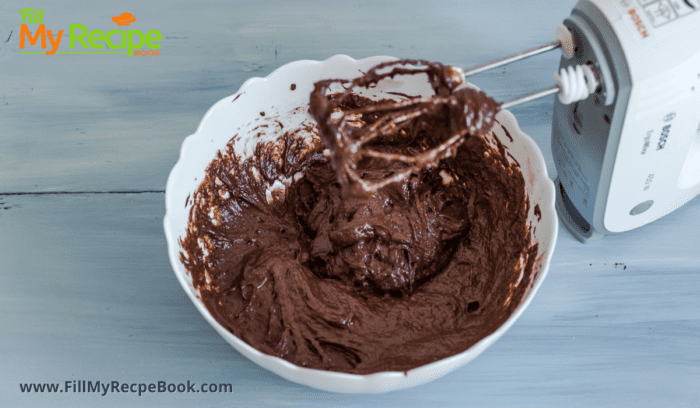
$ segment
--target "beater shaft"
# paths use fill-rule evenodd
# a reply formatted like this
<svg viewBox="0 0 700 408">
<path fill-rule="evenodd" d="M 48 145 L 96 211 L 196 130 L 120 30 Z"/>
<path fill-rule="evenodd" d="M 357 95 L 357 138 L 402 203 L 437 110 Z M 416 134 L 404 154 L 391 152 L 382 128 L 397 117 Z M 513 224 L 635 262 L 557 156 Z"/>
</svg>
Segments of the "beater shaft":
<svg viewBox="0 0 700 408">
<path fill-rule="evenodd" d="M 558 40 L 551 43 L 540 46 L 529 50 L 482 65 L 464 71 L 464 77 L 466 77 L 511 63 L 520 60 L 536 55 L 562 47 L 562 42 Z"/>
<path fill-rule="evenodd" d="M 524 95 L 503 103 L 501 107 L 505 109 L 546 96 L 557 93 L 561 102 L 567 104 L 575 101 L 584 99 L 593 92 L 600 82 L 592 65 L 577 67 L 569 67 L 555 75 L 556 85 L 551 87 Z M 561 24 L 556 28 L 557 40 L 553 42 L 507 57 L 463 71 L 463 76 L 466 77 L 552 50 L 560 48 L 565 59 L 571 59 L 574 55 L 575 48 L 573 35 L 565 25 Z"/>
<path fill-rule="evenodd" d="M 513 99 L 503 103 L 501 106 L 502 109 L 508 109 L 515 106 L 543 97 L 560 92 L 560 88 L 558 85 L 554 85 L 554 86 L 544 89 L 527 94 Z"/>
<path fill-rule="evenodd" d="M 576 65 L 560 69 L 560 72 L 553 75 L 557 85 L 515 98 L 502 104 L 501 107 L 505 109 L 549 95 L 557 93 L 560 102 L 564 104 L 568 104 L 586 99 L 586 98 L 597 90 L 600 83 L 594 67 L 591 65 Z"/>
</svg>

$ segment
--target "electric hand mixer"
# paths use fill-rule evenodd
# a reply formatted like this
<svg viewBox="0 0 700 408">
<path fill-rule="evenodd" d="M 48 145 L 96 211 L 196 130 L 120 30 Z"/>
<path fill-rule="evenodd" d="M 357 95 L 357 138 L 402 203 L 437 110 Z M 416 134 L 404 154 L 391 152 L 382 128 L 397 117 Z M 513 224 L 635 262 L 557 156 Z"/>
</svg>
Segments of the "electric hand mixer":
<svg viewBox="0 0 700 408">
<path fill-rule="evenodd" d="M 571 59 L 565 50 L 560 67 L 570 69 L 573 64 L 582 64 L 594 71 L 600 83 L 592 95 L 582 98 L 560 98 L 555 103 L 553 115 L 552 148 L 558 173 L 555 183 L 558 190 L 557 209 L 565 225 L 582 243 L 594 240 L 607 234 L 627 231 L 649 223 L 673 211 L 700 193 L 700 0 L 622 0 L 616 1 L 582 0 L 563 23 L 573 36 L 574 54 Z"/>
<path fill-rule="evenodd" d="M 505 103 L 501 107 L 506 108 L 540 97 L 559 92 L 553 111 L 552 150 L 558 174 L 555 186 L 558 191 L 556 206 L 563 222 L 576 238 L 585 243 L 606 235 L 631 230 L 651 222 L 671 212 L 700 194 L 700 0 L 581 0 L 558 29 L 558 41 L 511 57 L 465 71 L 466 76 L 560 47 L 563 55 L 559 74 L 554 74 L 558 85 Z"/>
<path fill-rule="evenodd" d="M 345 92 L 333 103 L 324 96 L 336 80 L 320 81 L 312 94 L 311 111 L 317 121 L 342 185 L 357 184 L 365 192 L 372 192 L 451 155 L 468 134 L 476 135 L 491 128 L 494 112 L 558 92 L 553 111 L 552 150 L 558 172 L 556 206 L 563 222 L 578 240 L 588 242 L 609 234 L 632 230 L 664 216 L 700 194 L 700 0 L 580 0 L 570 15 L 557 29 L 557 41 L 487 64 L 464 71 L 425 61 L 405 60 L 380 64 L 358 79 L 344 81 Z M 557 85 L 499 104 L 475 88 L 465 87 L 462 78 L 557 48 L 562 49 L 561 70 L 554 75 Z M 354 110 L 353 114 L 375 114 L 381 119 L 359 131 L 345 115 L 337 122 L 332 121 L 332 113 L 354 86 L 367 87 L 387 76 L 426 73 L 437 95 L 430 97 L 415 98 Z M 369 144 L 379 137 L 402 131 L 411 141 L 420 126 L 411 126 L 424 115 L 441 115 L 445 112 L 453 134 L 439 145 L 412 156 L 376 151 Z M 363 181 L 357 166 L 362 157 L 401 161 L 408 167 L 380 182 Z"/>
</svg>

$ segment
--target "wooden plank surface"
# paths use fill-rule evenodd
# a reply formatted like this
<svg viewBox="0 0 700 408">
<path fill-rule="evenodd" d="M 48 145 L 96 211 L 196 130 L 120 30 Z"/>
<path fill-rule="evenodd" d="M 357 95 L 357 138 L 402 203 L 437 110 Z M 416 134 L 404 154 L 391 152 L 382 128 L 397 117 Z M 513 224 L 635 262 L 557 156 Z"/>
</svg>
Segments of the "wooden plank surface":
<svg viewBox="0 0 700 408">
<path fill-rule="evenodd" d="M 110 18 L 127 11 L 137 17 L 132 29 L 158 29 L 163 35 L 159 57 L 138 57 L 119 55 L 19 55 L 21 7 L 34 7 L 17 0 L 0 3 L 0 192 L 23 191 L 104 191 L 163 190 L 169 170 L 177 160 L 181 141 L 194 131 L 207 109 L 220 99 L 232 95 L 247 78 L 266 75 L 285 63 L 302 59 L 323 60 L 337 54 L 346 54 L 356 59 L 379 55 L 425 59 L 469 67 L 553 40 L 556 25 L 568 14 L 573 5 L 541 0 L 534 6 L 502 0 L 486 4 L 449 1 L 372 2 L 368 1 L 320 2 L 214 2 L 180 3 L 127 1 L 114 5 L 57 1 L 43 5 L 45 28 L 68 30 L 69 24 L 80 23 L 91 29 L 109 30 L 117 27 Z M 474 82 L 501 100 L 550 85 L 560 56 L 552 54 L 473 78 Z M 531 105 L 534 115 L 522 115 L 521 124 L 530 134 L 548 145 L 549 124 L 538 108 L 551 111 L 551 98 Z M 60 48 L 68 51 L 69 39 L 63 38 Z M 532 11 L 547 6 L 547 13 Z"/>
<path fill-rule="evenodd" d="M 255 406 L 445 406 L 602 407 L 694 407 L 699 405 L 700 347 L 700 253 L 691 250 L 691 239 L 698 236 L 700 201 L 694 201 L 669 216 L 632 233 L 612 237 L 584 246 L 565 231 L 560 234 L 548 277 L 527 311 L 508 333 L 474 361 L 440 379 L 408 390 L 378 395 L 336 395 L 293 384 L 254 365 L 228 345 L 199 314 L 178 284 L 169 264 L 162 230 L 163 194 L 145 194 L 104 194 L 0 196 L 0 238 L 0 269 L 3 280 L 0 290 L 0 362 L 0 398 L 5 406 Z M 232 383 L 233 391 L 227 394 L 148 394 L 141 397 L 131 394 L 21 394 L 20 382 L 62 382 L 72 380 L 152 382 Z"/>
<path fill-rule="evenodd" d="M 21 407 L 70 406 L 403 406 L 700 407 L 700 200 L 696 199 L 672 214 L 638 230 L 582 246 L 562 227 L 548 277 L 534 301 L 513 328 L 476 360 L 435 382 L 404 391 L 377 395 L 336 395 L 298 386 L 261 369 L 233 350 L 200 316 L 177 283 L 168 261 L 162 227 L 164 183 L 185 137 L 193 132 L 207 109 L 218 100 L 234 93 L 247 78 L 266 75 L 287 62 L 302 59 L 322 60 L 341 52 L 357 58 L 379 55 L 427 59 L 468 67 L 553 40 L 554 27 L 568 15 L 574 1 L 488 2 L 422 1 L 268 2 L 121 2 L 117 5 L 60 1 L 37 5 L 11 0 L 0 3 L 0 194 L 0 397 L 0 406 Z M 110 17 L 129 11 L 138 18 L 133 28 L 159 30 L 164 34 L 160 58 L 96 55 L 19 55 L 20 8 L 45 7 L 44 22 L 48 29 L 65 29 L 74 22 L 105 30 L 114 28 Z M 30 394 L 20 392 L 19 383 L 74 381 L 232 383 L 233 391 L 227 394 L 107 394 Z M 560 56 L 552 53 L 473 77 L 473 82 L 501 101 L 550 84 Z M 552 97 L 513 110 L 521 126 L 541 147 L 551 177 L 555 176 L 550 140 Z M 109 191 L 157 191 L 137 194 L 104 194 Z M 19 192 L 69 192 L 62 194 L 15 194 Z"/>
</svg>

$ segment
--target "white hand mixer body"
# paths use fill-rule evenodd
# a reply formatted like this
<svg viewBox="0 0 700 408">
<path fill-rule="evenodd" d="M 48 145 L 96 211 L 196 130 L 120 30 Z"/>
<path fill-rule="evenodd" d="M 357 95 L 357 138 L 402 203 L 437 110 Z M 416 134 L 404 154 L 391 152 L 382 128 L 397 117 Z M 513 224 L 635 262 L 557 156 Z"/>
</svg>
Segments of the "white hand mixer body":
<svg viewBox="0 0 700 408">
<path fill-rule="evenodd" d="M 552 150 L 558 174 L 555 184 L 558 190 L 557 209 L 563 222 L 576 238 L 583 242 L 590 242 L 603 236 L 635 229 L 668 214 L 700 194 L 700 0 L 580 0 L 570 15 L 558 29 L 556 42 L 464 72 L 466 76 L 546 51 L 562 47 L 560 72 L 554 76 L 558 85 L 503 103 L 504 109 L 554 92 L 560 94 L 553 107 Z"/>
</svg>

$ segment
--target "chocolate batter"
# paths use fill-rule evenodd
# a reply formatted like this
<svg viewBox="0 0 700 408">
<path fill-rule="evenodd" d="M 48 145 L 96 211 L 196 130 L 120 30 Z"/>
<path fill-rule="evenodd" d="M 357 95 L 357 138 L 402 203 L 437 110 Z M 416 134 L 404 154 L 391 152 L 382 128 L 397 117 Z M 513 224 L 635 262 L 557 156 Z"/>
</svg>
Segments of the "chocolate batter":
<svg viewBox="0 0 700 408">
<path fill-rule="evenodd" d="M 509 161 L 501 144 L 492 149 L 482 137 L 466 137 L 451 156 L 369 194 L 344 194 L 320 136 L 314 127 L 315 138 L 300 137 L 300 129 L 286 129 L 275 142 L 260 142 L 251 158 L 240 157 L 233 148 L 234 140 L 208 166 L 205 179 L 196 192 L 181 256 L 205 305 L 219 323 L 256 349 L 306 367 L 361 374 L 383 371 L 405 371 L 462 352 L 498 328 L 521 302 L 531 278 L 538 245 L 530 245 L 530 230 L 526 222 L 529 206 L 524 179 L 516 164 Z M 430 117 L 419 138 L 378 138 L 371 147 L 380 153 L 413 154 L 431 140 L 433 147 L 452 133 L 450 123 L 439 115 Z M 413 164 L 372 157 L 356 161 L 358 174 L 370 182 L 388 178 Z M 357 96 L 342 99 L 335 108 L 348 112 L 377 103 Z M 378 115 L 362 114 L 358 126 L 370 126 Z"/>
</svg>

